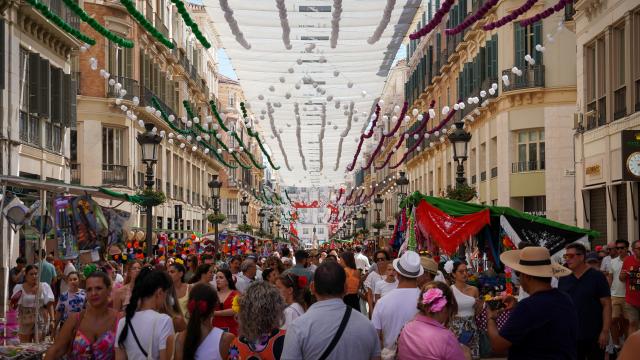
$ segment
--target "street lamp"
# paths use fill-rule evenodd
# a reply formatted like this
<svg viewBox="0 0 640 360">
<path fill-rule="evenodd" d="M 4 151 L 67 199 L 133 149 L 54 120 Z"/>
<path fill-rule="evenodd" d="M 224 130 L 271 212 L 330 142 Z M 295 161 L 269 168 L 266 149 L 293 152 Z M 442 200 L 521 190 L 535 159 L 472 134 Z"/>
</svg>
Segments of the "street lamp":
<svg viewBox="0 0 640 360">
<path fill-rule="evenodd" d="M 382 196 L 379 192 L 374 200 L 376 215 L 376 223 L 380 224 L 381 220 L 381 215 L 382 205 L 384 201 L 384 199 L 382 199 Z M 376 228 L 376 251 L 378 246 L 379 242 L 380 231 L 381 230 Z"/>
<path fill-rule="evenodd" d="M 249 203 L 247 199 L 247 195 L 243 196 L 241 201 L 240 204 L 242 212 L 243 218 L 243 225 L 247 225 L 247 215 Z"/>
<path fill-rule="evenodd" d="M 398 200 L 399 204 L 402 202 L 407 195 L 407 192 L 406 187 L 409 183 L 408 179 L 405 175 L 405 171 L 400 171 L 399 173 L 399 177 L 396 181 L 396 185 L 399 187 Z"/>
<path fill-rule="evenodd" d="M 158 146 L 162 140 L 162 137 L 153 129 L 156 129 L 153 123 L 145 123 L 145 132 L 137 135 L 137 140 L 141 147 L 142 151 L 142 161 L 146 164 L 145 185 L 147 190 L 152 190 L 155 183 L 154 176 L 153 167 L 157 162 Z M 152 230 L 152 217 L 153 207 L 147 204 L 146 209 L 146 252 L 147 257 L 151 260 L 153 257 Z"/>
<path fill-rule="evenodd" d="M 468 144 L 472 136 L 470 133 L 463 129 L 464 123 L 465 122 L 459 121 L 454 123 L 456 128 L 448 137 L 449 141 L 453 144 L 454 155 L 454 159 L 457 163 L 456 180 L 456 186 L 464 185 L 465 181 L 464 170 L 464 162 L 467 158 Z"/>
<path fill-rule="evenodd" d="M 263 233 L 263 225 L 265 214 L 265 210 L 261 208 L 258 215 L 260 219 L 260 233 Z"/>
<path fill-rule="evenodd" d="M 220 206 L 219 202 L 220 198 L 220 191 L 222 186 L 222 182 L 218 180 L 218 175 L 213 175 L 212 180 L 208 183 L 208 187 L 211 189 L 213 202 L 213 206 L 214 214 L 218 215 L 220 211 Z M 218 223 L 217 220 L 214 224 L 215 243 L 218 247 Z"/>
<path fill-rule="evenodd" d="M 368 212 L 368 209 L 365 207 L 363 207 L 360 213 L 361 213 L 363 222 L 363 229 L 366 229 L 366 224 Z"/>
<path fill-rule="evenodd" d="M 270 215 L 268 219 L 269 235 L 273 236 L 273 230 L 272 225 L 274 221 L 274 219 L 273 215 Z"/>
<path fill-rule="evenodd" d="M 345 236 L 348 237 L 352 234 L 350 233 L 351 231 L 351 219 L 348 219 L 346 223 L 346 226 L 345 231 L 347 235 Z"/>
</svg>

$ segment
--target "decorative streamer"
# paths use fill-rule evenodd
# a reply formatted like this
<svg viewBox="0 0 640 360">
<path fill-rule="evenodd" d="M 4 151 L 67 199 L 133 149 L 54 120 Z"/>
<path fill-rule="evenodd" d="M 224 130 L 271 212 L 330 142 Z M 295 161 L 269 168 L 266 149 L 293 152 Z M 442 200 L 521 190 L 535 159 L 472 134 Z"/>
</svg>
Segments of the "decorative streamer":
<svg viewBox="0 0 640 360">
<path fill-rule="evenodd" d="M 292 203 L 292 200 L 291 200 L 289 195 L 287 189 L 284 189 L 285 195 L 290 204 Z"/>
<path fill-rule="evenodd" d="M 260 139 L 258 133 L 251 130 L 251 127 L 247 127 L 247 132 L 249 136 L 255 138 L 263 154 L 267 159 L 273 170 L 279 170 L 280 167 L 274 165 L 269 154 L 264 147 L 263 143 Z M 210 103 L 215 115 L 218 120 L 219 124 L 224 125 L 224 124 L 217 113 L 217 110 L 215 104 L 212 99 Z M 241 102 L 240 105 L 244 120 L 247 119 L 247 113 L 246 108 L 244 102 Z"/>
<path fill-rule="evenodd" d="M 233 11 L 230 7 L 227 0 L 219 0 L 219 2 L 221 9 L 224 13 L 224 17 L 228 24 L 232 33 L 235 37 L 237 42 L 246 49 L 251 49 L 251 46 L 244 37 L 243 33 L 240 30 L 238 24 L 233 15 Z"/>
<path fill-rule="evenodd" d="M 339 135 L 343 138 L 347 136 L 350 131 L 352 122 L 353 112 L 354 107 L 354 103 L 352 100 L 350 103 L 349 110 L 349 114 L 347 118 L 347 126 L 343 132 Z"/>
<path fill-rule="evenodd" d="M 292 49 L 290 38 L 290 33 L 291 29 L 290 28 L 287 16 L 287 12 L 285 4 L 285 0 L 276 0 L 276 5 L 278 9 L 282 31 L 282 38 L 284 46 L 288 50 Z"/>
<path fill-rule="evenodd" d="M 336 203 L 338 203 L 342 197 L 342 196 L 344 193 L 345 192 L 343 188 L 340 188 L 338 194 L 337 198 L 336 199 Z"/>
<path fill-rule="evenodd" d="M 158 30 L 137 10 L 135 5 L 133 1 L 129 0 L 120 0 L 120 2 L 134 19 L 150 34 L 169 49 L 174 49 L 174 44 L 168 39 Z"/>
<path fill-rule="evenodd" d="M 339 167 L 342 150 L 342 146 L 343 144 L 344 138 L 340 138 L 338 146 L 336 162 L 334 167 L 334 171 L 337 171 Z"/>
<path fill-rule="evenodd" d="M 278 141 L 279 146 L 286 166 L 289 171 L 293 171 L 288 162 L 288 160 L 287 155 L 284 149 L 284 148 L 280 135 L 277 131 L 276 127 L 275 126 L 275 121 L 273 117 L 274 110 L 272 104 L 269 102 L 267 102 L 267 107 L 268 109 L 267 114 L 270 120 L 270 124 L 272 132 Z"/>
<path fill-rule="evenodd" d="M 192 32 L 198 41 L 202 44 L 204 48 L 209 49 L 211 45 L 208 40 L 204 37 L 197 24 L 193 21 L 182 0 L 171 0 L 172 3 L 174 3 L 185 24 L 190 28 L 191 28 Z"/>
<path fill-rule="evenodd" d="M 301 123 L 299 111 L 299 105 L 296 101 L 296 103 L 294 103 L 294 112 L 296 120 L 296 134 L 299 153 L 300 157 L 302 161 L 303 170 L 307 171 L 306 160 L 302 149 L 301 134 Z"/>
<path fill-rule="evenodd" d="M 77 3 L 72 0 L 63 0 L 64 4 L 73 12 L 84 22 L 90 26 L 104 37 L 120 46 L 127 48 L 132 48 L 134 43 L 130 40 L 118 36 L 107 29 L 103 26 L 97 21 L 86 13 Z"/>
<path fill-rule="evenodd" d="M 455 27 L 449 29 L 445 29 L 445 33 L 448 35 L 453 35 L 457 34 L 461 32 L 485 16 L 487 12 L 493 8 L 497 4 L 499 0 L 489 0 L 483 4 L 477 12 L 464 19 L 464 21 Z"/>
<path fill-rule="evenodd" d="M 339 31 L 339 26 L 341 17 L 342 9 L 342 0 L 334 0 L 333 3 L 332 19 L 331 22 L 332 28 L 330 38 L 330 44 L 331 48 L 336 48 L 338 39 Z"/>
<path fill-rule="evenodd" d="M 377 121 L 379 117 L 380 109 L 381 111 L 380 106 L 376 104 L 375 117 L 370 130 L 369 134 L 363 134 L 360 136 L 360 140 L 355 154 L 352 162 L 347 168 L 348 172 L 353 171 L 356 162 L 362 146 L 364 139 L 369 138 L 373 135 L 373 129 L 375 128 Z"/>
<path fill-rule="evenodd" d="M 553 14 L 553 13 L 561 11 L 563 9 L 569 4 L 573 3 L 573 0 L 561 0 L 553 6 L 549 7 L 543 11 L 533 16 L 520 21 L 520 26 L 525 27 L 533 24 L 534 23 L 546 18 Z"/>
<path fill-rule="evenodd" d="M 441 23 L 445 15 L 448 13 L 455 2 L 455 0 L 446 0 L 437 11 L 430 22 L 423 27 L 419 30 L 409 35 L 410 40 L 415 40 L 425 36 L 432 31 L 435 27 Z"/>
<path fill-rule="evenodd" d="M 38 0 L 26 0 L 32 6 L 46 18 L 67 33 L 87 44 L 92 46 L 96 44 L 96 40 L 82 33 L 78 30 L 74 28 L 57 15 L 50 10 L 47 6 Z"/>
<path fill-rule="evenodd" d="M 383 14 L 379 23 L 371 37 L 367 38 L 367 43 L 372 44 L 376 43 L 381 37 L 384 31 L 388 25 L 391 18 L 391 14 L 396 4 L 396 0 L 388 0 L 383 11 Z"/>
<path fill-rule="evenodd" d="M 397 131 L 402 123 L 406 114 L 408 107 L 408 103 L 404 101 L 403 107 L 400 114 L 399 113 L 398 119 L 395 126 L 392 131 L 387 134 L 382 135 L 376 148 L 372 154 L 366 166 L 361 169 L 368 170 L 382 148 L 383 144 L 384 144 L 385 138 L 389 138 L 394 136 Z"/>
<path fill-rule="evenodd" d="M 326 120 L 326 104 L 322 104 L 321 117 L 322 120 L 321 124 L 321 128 L 320 132 L 318 136 L 319 144 L 319 171 L 323 171 L 323 143 L 325 130 Z"/>
<path fill-rule="evenodd" d="M 520 16 L 524 14 L 529 10 L 536 4 L 538 0 L 527 0 L 524 4 L 507 15 L 494 22 L 492 22 L 483 26 L 483 30 L 490 31 L 494 29 L 499 28 L 515 20 Z"/>
</svg>

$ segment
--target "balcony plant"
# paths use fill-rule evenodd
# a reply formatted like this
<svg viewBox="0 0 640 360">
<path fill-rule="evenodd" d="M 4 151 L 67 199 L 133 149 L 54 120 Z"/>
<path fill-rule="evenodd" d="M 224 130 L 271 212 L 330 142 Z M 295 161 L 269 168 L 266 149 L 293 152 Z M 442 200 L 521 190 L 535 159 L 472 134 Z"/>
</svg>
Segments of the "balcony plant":
<svg viewBox="0 0 640 360">
<path fill-rule="evenodd" d="M 383 222 L 374 222 L 372 225 L 372 226 L 374 229 L 381 230 L 385 228 L 386 226 L 387 225 Z"/>
<path fill-rule="evenodd" d="M 225 214 L 221 213 L 217 213 L 219 214 L 209 214 L 207 218 L 210 223 L 215 224 L 220 224 L 224 222 L 226 218 Z"/>
<path fill-rule="evenodd" d="M 450 187 L 452 186 L 447 187 L 446 198 L 459 201 L 466 202 L 470 201 L 477 196 L 477 192 L 475 188 L 465 183 L 454 188 Z"/>
<path fill-rule="evenodd" d="M 253 227 L 251 225 L 247 224 L 241 224 L 238 226 L 238 230 L 241 232 L 246 233 L 250 233 L 253 231 Z"/>
<path fill-rule="evenodd" d="M 140 205 L 145 206 L 150 206 L 154 207 L 163 204 L 166 200 L 166 195 L 161 191 L 156 191 L 152 189 L 144 189 L 139 191 L 135 194 L 142 199 L 141 200 Z"/>
</svg>

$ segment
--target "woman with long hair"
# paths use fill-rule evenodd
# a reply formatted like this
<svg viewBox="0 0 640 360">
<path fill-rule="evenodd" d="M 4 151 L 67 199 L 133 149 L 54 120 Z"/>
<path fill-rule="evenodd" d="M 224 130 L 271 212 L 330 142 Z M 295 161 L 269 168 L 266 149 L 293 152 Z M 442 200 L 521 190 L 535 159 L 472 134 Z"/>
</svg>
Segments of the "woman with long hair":
<svg viewBox="0 0 640 360">
<path fill-rule="evenodd" d="M 185 283 L 185 279 L 186 271 L 185 267 L 179 263 L 172 263 L 168 268 L 168 273 L 172 279 L 174 290 L 175 288 L 176 301 L 182 313 L 186 319 L 188 319 L 189 313 L 187 307 L 188 297 L 191 286 L 190 284 Z"/>
<path fill-rule="evenodd" d="M 188 302 L 189 320 L 186 331 L 182 332 L 177 335 L 174 360 L 193 359 L 197 360 L 202 359 L 221 360 L 227 358 L 229 352 L 230 344 L 236 336 L 212 325 L 215 310 L 219 301 L 217 292 L 211 285 L 203 284 L 197 284 L 190 290 Z"/>
<path fill-rule="evenodd" d="M 19 330 L 18 335 L 21 343 L 32 342 L 39 342 L 46 336 L 50 326 L 54 324 L 54 295 L 50 286 L 45 282 L 38 282 L 38 266 L 33 264 L 26 266 L 25 271 L 24 283 L 15 285 L 10 302 L 11 307 L 18 310 L 18 314 Z M 36 326 L 38 327 L 38 339 L 35 338 Z M 35 298 L 39 290 L 39 296 L 38 300 Z"/>
<path fill-rule="evenodd" d="M 405 325 L 398 338 L 397 353 L 399 359 L 417 360 L 422 359 L 464 360 L 465 356 L 461 347 L 453 333 L 447 327 L 448 323 L 455 315 L 457 311 L 457 304 L 451 288 L 442 282 L 430 282 L 423 286 L 417 305 L 419 312 L 416 317 Z"/>
<path fill-rule="evenodd" d="M 213 326 L 226 330 L 237 336 L 238 334 L 238 324 L 235 318 L 235 312 L 233 309 L 233 303 L 235 298 L 241 294 L 237 291 L 234 283 L 233 276 L 229 270 L 222 269 L 217 272 L 215 280 L 219 299 L 219 303 L 214 313 Z"/>
<path fill-rule="evenodd" d="M 479 299 L 479 290 L 475 287 L 467 284 L 468 278 L 468 270 L 465 262 L 458 261 L 454 261 L 452 266 L 445 264 L 445 269 L 450 275 L 452 284 L 451 287 L 458 306 L 458 311 L 456 315 L 452 320 L 450 324 L 451 329 L 461 343 L 469 348 L 474 359 L 480 358 L 479 343 L 479 332 L 475 320 L 475 316 L 479 313 L 482 308 L 482 303 Z"/>
<path fill-rule="evenodd" d="M 241 335 L 234 339 L 229 350 L 229 359 L 250 359 L 279 360 L 282 353 L 285 335 L 285 330 L 281 329 L 284 319 L 283 312 L 286 305 L 279 291 L 272 285 L 265 282 L 253 282 L 247 289 L 245 293 L 239 297 L 239 329 Z"/>
<path fill-rule="evenodd" d="M 186 283 L 190 283 L 192 277 L 194 276 L 197 271 L 198 265 L 198 259 L 197 255 L 193 254 L 189 254 L 187 258 L 186 265 L 186 273 L 185 271 L 183 282 Z"/>
<path fill-rule="evenodd" d="M 173 283 L 170 288 L 165 295 L 167 295 L 164 303 L 159 310 L 160 313 L 165 314 L 171 317 L 174 329 L 174 332 L 178 332 L 186 330 L 187 323 L 185 319 L 182 311 L 177 301 L 177 297 L 175 289 Z"/>
<path fill-rule="evenodd" d="M 57 333 L 58 329 L 62 328 L 63 324 L 69 317 L 70 313 L 78 313 L 83 310 L 85 306 L 86 296 L 85 290 L 79 288 L 80 280 L 79 275 L 77 271 L 73 271 L 66 275 L 65 279 L 69 290 L 61 294 L 58 300 L 56 307 L 55 322 L 54 333 Z"/>
<path fill-rule="evenodd" d="M 168 360 L 172 357 L 174 330 L 172 320 L 168 315 L 158 312 L 166 301 L 167 293 L 171 288 L 171 279 L 166 273 L 145 267 L 139 274 L 134 286 L 129 303 L 126 308 L 125 317 L 118 323 L 116 350 L 116 359 L 120 360 L 129 359 L 150 359 Z"/>
<path fill-rule="evenodd" d="M 111 360 L 115 358 L 116 329 L 118 322 L 118 315 L 117 311 L 109 307 L 109 299 L 112 285 L 110 276 L 100 271 L 95 271 L 86 277 L 86 295 L 88 305 L 85 310 L 71 315 L 62 327 L 59 334 L 54 343 L 46 353 L 46 359 L 58 359 L 66 355 L 68 359 L 80 359 Z"/>
<path fill-rule="evenodd" d="M 305 313 L 306 309 L 311 305 L 312 300 L 311 295 L 307 287 L 307 278 L 304 276 L 299 276 L 289 272 L 279 276 L 276 281 L 276 285 L 287 306 L 284 311 L 285 322 L 281 329 L 286 329 L 289 324 L 294 320 Z"/>
<path fill-rule="evenodd" d="M 204 283 L 205 284 L 210 283 L 214 280 L 215 272 L 215 267 L 211 264 L 200 264 L 197 269 L 196 272 L 190 281 L 190 284 Z"/>
<path fill-rule="evenodd" d="M 136 279 L 142 268 L 142 263 L 138 260 L 133 260 L 127 264 L 127 269 L 126 271 L 124 284 L 120 288 L 113 291 L 113 308 L 120 312 L 124 312 L 127 305 L 128 305 Z"/>
<path fill-rule="evenodd" d="M 356 266 L 354 252 L 346 251 L 340 254 L 341 264 L 344 268 L 346 274 L 345 289 L 345 294 L 343 298 L 343 301 L 354 309 L 360 312 L 360 307 L 358 293 L 360 286 L 361 279 L 359 270 L 357 270 Z"/>
</svg>

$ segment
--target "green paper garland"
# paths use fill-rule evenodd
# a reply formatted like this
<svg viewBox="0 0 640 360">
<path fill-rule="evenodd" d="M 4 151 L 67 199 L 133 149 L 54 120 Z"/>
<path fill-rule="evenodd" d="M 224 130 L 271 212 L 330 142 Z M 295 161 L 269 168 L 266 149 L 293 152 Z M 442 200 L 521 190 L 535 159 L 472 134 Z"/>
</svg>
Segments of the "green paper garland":
<svg viewBox="0 0 640 360">
<path fill-rule="evenodd" d="M 170 49 L 174 49 L 174 44 L 168 39 L 147 20 L 136 8 L 134 3 L 130 0 L 120 0 L 120 3 L 126 8 L 129 13 L 146 31 L 163 44 Z"/>
<path fill-rule="evenodd" d="M 286 189 L 285 188 L 285 192 L 284 190 L 287 199 L 291 205 L 292 202 Z"/>
<path fill-rule="evenodd" d="M 66 6 L 72 11 L 83 21 L 89 25 L 100 34 L 112 42 L 116 43 L 120 46 L 127 48 L 132 48 L 134 44 L 132 40 L 125 39 L 116 35 L 109 30 L 104 27 L 96 20 L 87 14 L 77 3 L 72 0 L 63 0 Z"/>
<path fill-rule="evenodd" d="M 224 123 L 219 115 L 218 110 L 217 112 L 217 107 L 214 101 L 212 100 L 210 100 L 210 106 L 212 111 L 218 122 L 218 123 L 222 130 L 226 131 L 225 132 L 229 131 L 229 130 Z M 241 108 L 243 107 L 243 103 L 241 101 Z"/>
<path fill-rule="evenodd" d="M 67 33 L 87 44 L 92 46 L 96 44 L 96 40 L 82 33 L 78 30 L 72 27 L 57 15 L 52 12 L 46 5 L 42 3 L 38 0 L 26 0 L 32 6 L 46 18 Z"/>
<path fill-rule="evenodd" d="M 216 149 L 214 148 L 209 144 L 203 140 L 201 140 L 200 143 L 204 147 L 209 149 L 221 163 L 229 168 L 234 169 L 238 168 L 237 167 L 237 166 L 230 164 L 225 161 L 223 157 L 222 157 L 218 154 Z"/>
<path fill-rule="evenodd" d="M 203 46 L 208 50 L 211 46 L 211 45 L 201 32 L 197 24 L 193 21 L 184 4 L 181 0 L 171 0 L 176 6 L 178 12 L 184 20 L 185 24 L 191 28 L 194 35 Z"/>
</svg>

